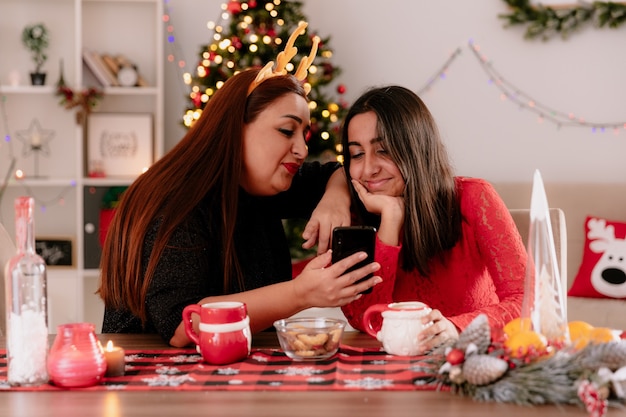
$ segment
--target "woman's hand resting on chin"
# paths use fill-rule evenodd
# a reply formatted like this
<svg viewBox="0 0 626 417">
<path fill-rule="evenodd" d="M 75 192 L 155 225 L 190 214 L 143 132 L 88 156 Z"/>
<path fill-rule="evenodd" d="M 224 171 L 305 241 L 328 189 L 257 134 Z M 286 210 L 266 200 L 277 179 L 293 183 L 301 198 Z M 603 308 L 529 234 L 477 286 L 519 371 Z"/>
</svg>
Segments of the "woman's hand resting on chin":
<svg viewBox="0 0 626 417">
<path fill-rule="evenodd" d="M 388 245 L 396 246 L 400 243 L 399 238 L 404 222 L 404 197 L 395 197 L 382 194 L 375 194 L 371 193 L 358 181 L 353 179 L 352 183 L 360 199 L 363 203 L 367 211 L 381 216 L 381 222 L 378 231 L 378 238 L 384 243 Z"/>
</svg>

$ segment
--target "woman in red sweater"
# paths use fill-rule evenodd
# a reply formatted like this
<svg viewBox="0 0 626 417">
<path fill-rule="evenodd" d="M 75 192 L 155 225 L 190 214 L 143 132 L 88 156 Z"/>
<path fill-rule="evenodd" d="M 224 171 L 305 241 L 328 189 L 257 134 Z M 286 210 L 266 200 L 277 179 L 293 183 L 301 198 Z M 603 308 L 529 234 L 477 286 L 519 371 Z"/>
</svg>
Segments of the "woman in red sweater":
<svg viewBox="0 0 626 417">
<path fill-rule="evenodd" d="M 354 103 L 344 121 L 343 136 L 344 168 L 352 187 L 353 201 L 358 223 L 377 226 L 376 259 L 381 265 L 379 273 L 384 282 L 375 286 L 371 292 L 341 308 L 353 327 L 363 330 L 362 316 L 366 309 L 373 304 L 416 300 L 426 303 L 434 310 L 424 319 L 435 323 L 422 333 L 424 353 L 444 342 L 458 338 L 459 333 L 481 312 L 487 315 L 491 325 L 500 327 L 521 314 L 527 254 L 521 238 L 505 204 L 490 184 L 482 179 L 455 176 L 445 148 L 432 115 L 418 96 L 408 89 L 398 86 L 388 86 L 369 90 Z"/>
</svg>

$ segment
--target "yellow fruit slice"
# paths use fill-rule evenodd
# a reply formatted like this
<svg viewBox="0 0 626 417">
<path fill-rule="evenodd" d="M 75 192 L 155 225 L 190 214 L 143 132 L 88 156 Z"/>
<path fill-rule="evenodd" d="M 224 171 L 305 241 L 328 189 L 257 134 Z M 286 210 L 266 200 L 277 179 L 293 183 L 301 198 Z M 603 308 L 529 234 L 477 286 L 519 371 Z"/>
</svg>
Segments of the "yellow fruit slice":
<svg viewBox="0 0 626 417">
<path fill-rule="evenodd" d="M 568 323 L 569 334 L 571 342 L 576 349 L 581 349 L 585 347 L 589 342 L 591 338 L 592 331 L 594 331 L 594 327 L 588 323 L 583 321 L 572 321 Z"/>
<path fill-rule="evenodd" d="M 503 330 L 507 337 L 510 338 L 514 335 L 523 331 L 528 331 L 532 329 L 532 324 L 530 318 L 524 318 L 518 317 L 508 322 L 503 328 Z"/>
<path fill-rule="evenodd" d="M 531 352 L 542 353 L 546 351 L 547 343 L 546 339 L 543 335 L 531 330 L 522 330 L 506 340 L 504 344 L 505 346 L 513 357 L 524 357 Z"/>
<path fill-rule="evenodd" d="M 606 343 L 618 340 L 616 336 L 610 328 L 602 327 L 595 327 L 591 332 L 589 337 L 591 342 L 598 343 Z"/>
</svg>

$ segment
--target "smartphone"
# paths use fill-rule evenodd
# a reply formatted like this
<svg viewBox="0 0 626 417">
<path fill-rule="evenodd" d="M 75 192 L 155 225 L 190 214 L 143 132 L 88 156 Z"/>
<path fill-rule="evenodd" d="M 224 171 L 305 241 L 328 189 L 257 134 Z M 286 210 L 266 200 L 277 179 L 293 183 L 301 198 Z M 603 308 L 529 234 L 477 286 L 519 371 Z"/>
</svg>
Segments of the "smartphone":
<svg viewBox="0 0 626 417">
<path fill-rule="evenodd" d="M 348 272 L 358 269 L 374 261 L 376 228 L 369 226 L 345 226 L 334 228 L 332 236 L 332 264 L 361 250 L 367 253 L 368 257 L 346 270 Z M 371 278 L 374 274 L 370 273 L 358 282 Z M 366 294 L 372 292 L 372 287 L 362 293 Z"/>
</svg>

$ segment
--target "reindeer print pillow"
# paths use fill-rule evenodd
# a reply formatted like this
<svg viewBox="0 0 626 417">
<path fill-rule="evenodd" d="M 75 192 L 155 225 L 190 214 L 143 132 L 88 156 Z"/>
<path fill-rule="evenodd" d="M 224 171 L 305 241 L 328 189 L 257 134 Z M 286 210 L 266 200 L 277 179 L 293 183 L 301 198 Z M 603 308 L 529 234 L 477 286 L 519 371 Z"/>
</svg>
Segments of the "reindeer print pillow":
<svg viewBox="0 0 626 417">
<path fill-rule="evenodd" d="M 580 267 L 571 288 L 568 292 L 569 296 L 601 298 L 626 298 L 626 223 L 588 216 L 585 224 L 586 236 L 583 257 Z"/>
</svg>

